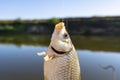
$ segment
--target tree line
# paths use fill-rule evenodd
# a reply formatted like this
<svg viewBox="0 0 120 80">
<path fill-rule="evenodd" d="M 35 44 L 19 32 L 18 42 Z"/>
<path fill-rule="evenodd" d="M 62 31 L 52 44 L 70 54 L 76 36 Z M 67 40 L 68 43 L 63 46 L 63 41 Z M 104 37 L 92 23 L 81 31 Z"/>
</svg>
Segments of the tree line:
<svg viewBox="0 0 120 80">
<path fill-rule="evenodd" d="M 111 17 L 99 17 L 93 16 L 95 17 L 83 17 L 69 18 L 65 18 L 63 19 L 66 24 L 67 28 L 69 32 L 69 33 L 73 34 L 90 35 L 120 35 L 120 18 L 119 16 Z M 56 24 L 61 21 L 63 20 L 60 18 L 44 19 L 39 19 L 41 20 L 36 19 L 32 20 L 23 20 L 19 18 L 18 19 L 12 20 L 0 20 L 0 32 L 1 34 L 14 33 L 28 33 L 35 34 L 33 33 L 38 34 L 47 34 L 52 33 L 53 30 L 55 25 Z"/>
</svg>

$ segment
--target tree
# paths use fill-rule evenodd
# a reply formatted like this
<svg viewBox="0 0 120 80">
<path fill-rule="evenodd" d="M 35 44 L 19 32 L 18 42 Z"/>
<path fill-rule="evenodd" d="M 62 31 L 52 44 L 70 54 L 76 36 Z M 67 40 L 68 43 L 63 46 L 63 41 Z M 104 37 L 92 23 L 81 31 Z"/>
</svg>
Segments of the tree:
<svg viewBox="0 0 120 80">
<path fill-rule="evenodd" d="M 53 19 L 47 20 L 51 23 L 56 24 L 60 22 L 60 19 L 56 18 L 51 18 Z"/>
</svg>

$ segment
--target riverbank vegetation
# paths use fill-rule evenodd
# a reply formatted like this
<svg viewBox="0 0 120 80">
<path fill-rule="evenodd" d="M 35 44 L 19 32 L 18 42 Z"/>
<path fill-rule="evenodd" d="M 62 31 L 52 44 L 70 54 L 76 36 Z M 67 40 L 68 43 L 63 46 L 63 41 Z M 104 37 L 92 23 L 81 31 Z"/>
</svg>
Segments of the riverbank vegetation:
<svg viewBox="0 0 120 80">
<path fill-rule="evenodd" d="M 64 22 L 65 22 L 69 33 L 71 34 L 84 35 L 120 35 L 120 17 L 118 16 L 114 17 L 97 17 L 81 18 L 64 18 Z M 33 19 L 35 20 L 23 20 L 19 18 L 18 19 L 12 20 L 0 20 L 0 34 L 13 34 L 11 33 L 16 34 L 51 34 L 53 31 L 55 24 L 61 21 L 63 21 L 59 18 L 45 19 L 37 20 Z"/>
<path fill-rule="evenodd" d="M 74 36 L 70 36 L 74 45 L 75 45 L 76 49 L 86 50 L 101 51 L 108 51 L 119 52 L 120 50 L 120 37 L 110 36 L 80 36 L 72 35 Z M 19 47 L 23 45 L 29 46 L 33 45 L 31 46 L 49 46 L 51 35 L 17 35 L 13 34 L 15 35 L 0 35 L 0 44 L 13 44 Z"/>
</svg>

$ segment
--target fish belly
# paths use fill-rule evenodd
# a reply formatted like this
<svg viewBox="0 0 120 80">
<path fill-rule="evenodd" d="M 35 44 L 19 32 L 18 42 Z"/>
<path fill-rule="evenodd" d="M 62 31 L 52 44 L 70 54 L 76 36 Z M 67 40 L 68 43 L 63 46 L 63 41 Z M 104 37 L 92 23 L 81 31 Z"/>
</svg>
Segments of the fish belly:
<svg viewBox="0 0 120 80">
<path fill-rule="evenodd" d="M 80 67 L 77 54 L 75 51 L 71 51 L 71 52 L 63 56 L 59 57 L 57 57 L 49 61 L 45 61 L 44 64 L 44 80 L 81 80 L 80 77 Z"/>
</svg>

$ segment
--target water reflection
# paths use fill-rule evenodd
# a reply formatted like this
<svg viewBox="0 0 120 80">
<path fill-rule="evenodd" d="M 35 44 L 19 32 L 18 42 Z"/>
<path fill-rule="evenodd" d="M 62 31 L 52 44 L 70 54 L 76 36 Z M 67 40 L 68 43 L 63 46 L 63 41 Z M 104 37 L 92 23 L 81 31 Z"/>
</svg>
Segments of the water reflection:
<svg viewBox="0 0 120 80">
<path fill-rule="evenodd" d="M 37 52 L 41 51 L 45 51 L 47 48 L 48 47 L 38 46 L 33 46 L 23 45 L 19 47 L 13 44 L 0 44 L 0 80 L 43 80 L 43 58 L 36 55 Z M 100 66 L 100 64 L 105 66 L 109 65 L 113 65 L 116 70 L 116 80 L 120 80 L 120 75 L 119 77 L 120 71 L 120 67 L 119 69 L 120 63 L 119 65 L 120 57 L 120 52 L 112 52 L 100 51 L 82 50 L 77 50 L 80 62 L 81 72 L 82 76 L 82 80 L 113 80 L 112 77 L 112 71 L 110 69 L 106 70 L 103 70 Z"/>
<path fill-rule="evenodd" d="M 0 38 L 0 80 L 43 80 L 43 58 L 36 55 L 37 51 L 38 52 L 44 51 L 48 48 L 43 46 L 49 46 L 50 36 L 36 35 L 13 35 L 1 35 Z M 90 37 L 82 36 L 73 36 L 71 37 L 74 44 L 77 49 L 78 54 L 80 62 L 81 72 L 82 76 L 82 80 L 114 80 L 112 79 L 120 80 L 120 75 L 119 77 L 120 71 L 120 63 L 119 65 L 120 57 L 120 38 L 118 37 L 103 37 L 105 36 L 98 37 L 94 36 Z M 107 69 L 106 67 L 110 66 L 108 65 L 112 65 L 115 69 L 115 74 L 113 73 L 111 69 Z M 114 75 L 116 76 L 112 76 L 112 72 Z"/>
<path fill-rule="evenodd" d="M 105 66 L 101 65 L 100 66 L 101 68 L 105 70 L 112 69 L 112 80 L 116 80 L 117 76 L 116 75 L 116 70 L 114 66 L 112 65 Z"/>
<path fill-rule="evenodd" d="M 43 66 L 42 68 L 43 62 L 43 58 L 41 57 L 39 57 L 35 54 L 39 51 L 41 51 L 45 49 L 44 47 L 27 46 L 23 45 L 21 47 L 17 47 L 16 45 L 8 45 L 0 44 L 0 80 L 43 80 Z"/>
<path fill-rule="evenodd" d="M 103 64 L 105 68 L 106 66 L 110 65 L 114 66 L 115 70 L 116 68 L 115 76 L 116 80 L 119 80 L 120 78 L 119 73 L 120 75 L 120 67 L 119 69 L 120 65 L 119 63 L 120 59 L 120 54 L 119 54 L 120 52 L 113 52 L 97 51 L 82 50 L 78 50 L 78 53 L 81 65 L 82 76 L 83 80 L 113 80 L 112 70 L 111 69 L 105 70 L 104 70 L 100 67 L 100 63 L 102 66 Z"/>
<path fill-rule="evenodd" d="M 109 37 L 105 36 L 71 36 L 71 38 L 74 44 L 77 49 L 83 49 L 87 50 L 86 49 L 90 50 L 94 50 L 97 51 L 95 50 L 104 51 L 114 51 L 119 52 L 120 50 L 120 44 L 119 46 L 120 42 L 120 37 L 115 37 L 111 36 L 113 37 L 107 36 Z M 47 46 L 49 45 L 50 39 L 51 36 L 47 35 L 0 35 L 0 43 L 9 44 L 14 44 L 18 46 L 24 45 L 28 45 L 41 46 L 39 45 Z"/>
</svg>

